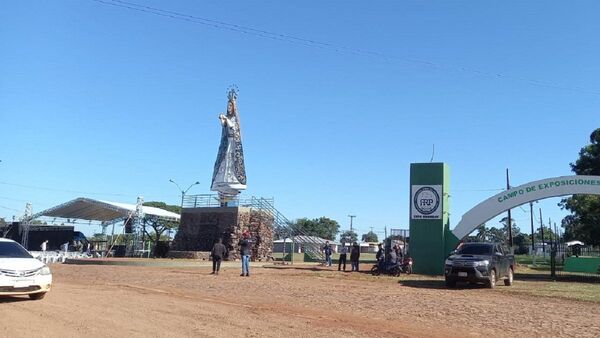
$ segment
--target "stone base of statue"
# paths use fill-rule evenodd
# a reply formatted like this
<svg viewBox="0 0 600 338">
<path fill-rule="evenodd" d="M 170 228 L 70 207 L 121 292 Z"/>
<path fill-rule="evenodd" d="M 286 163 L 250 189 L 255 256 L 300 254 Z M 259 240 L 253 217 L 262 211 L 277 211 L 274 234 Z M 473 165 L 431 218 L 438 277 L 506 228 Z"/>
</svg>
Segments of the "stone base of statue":
<svg viewBox="0 0 600 338">
<path fill-rule="evenodd" d="M 273 216 L 266 211 L 249 207 L 233 206 L 226 206 L 222 207 L 208 207 L 186 208 L 182 210 L 180 226 L 172 244 L 171 251 L 186 252 L 211 251 L 214 244 L 218 238 L 222 239 L 223 243 L 229 250 L 228 260 L 240 259 L 238 243 L 244 231 L 249 231 L 252 245 L 252 253 L 251 260 L 256 261 L 268 261 L 273 259 Z"/>
</svg>

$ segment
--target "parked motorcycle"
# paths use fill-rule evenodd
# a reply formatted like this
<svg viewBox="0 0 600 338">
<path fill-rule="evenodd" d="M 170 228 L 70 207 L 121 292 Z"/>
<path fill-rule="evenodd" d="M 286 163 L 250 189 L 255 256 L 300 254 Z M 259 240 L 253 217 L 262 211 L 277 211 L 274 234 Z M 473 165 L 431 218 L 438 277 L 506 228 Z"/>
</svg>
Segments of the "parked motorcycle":
<svg viewBox="0 0 600 338">
<path fill-rule="evenodd" d="M 402 272 L 407 273 L 405 274 L 410 274 L 412 273 L 413 265 L 413 259 L 410 257 L 405 257 L 401 265 Z"/>
<path fill-rule="evenodd" d="M 410 257 L 405 257 L 401 263 L 393 263 L 386 261 L 381 260 L 371 268 L 371 274 L 376 276 L 381 274 L 385 274 L 398 277 L 402 273 L 411 274 L 413 270 L 413 259 Z"/>
<path fill-rule="evenodd" d="M 401 274 L 402 270 L 402 264 L 398 263 L 394 263 L 387 261 L 381 260 L 378 262 L 372 267 L 371 272 L 372 275 L 377 276 L 381 274 L 385 274 L 398 277 Z"/>
</svg>

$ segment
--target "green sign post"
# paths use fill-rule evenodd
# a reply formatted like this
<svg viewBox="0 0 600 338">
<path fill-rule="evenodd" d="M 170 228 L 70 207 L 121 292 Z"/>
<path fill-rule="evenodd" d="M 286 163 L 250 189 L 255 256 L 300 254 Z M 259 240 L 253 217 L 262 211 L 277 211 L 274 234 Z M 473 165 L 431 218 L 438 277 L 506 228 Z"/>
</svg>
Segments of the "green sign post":
<svg viewBox="0 0 600 338">
<path fill-rule="evenodd" d="M 448 244 L 446 238 L 450 234 L 449 227 L 449 166 L 444 163 L 412 163 L 410 167 L 410 239 L 409 246 L 410 254 L 414 261 L 414 273 L 437 275 L 443 274 L 443 265 L 448 247 L 456 241 L 451 238 L 447 238 L 453 243 Z"/>
</svg>

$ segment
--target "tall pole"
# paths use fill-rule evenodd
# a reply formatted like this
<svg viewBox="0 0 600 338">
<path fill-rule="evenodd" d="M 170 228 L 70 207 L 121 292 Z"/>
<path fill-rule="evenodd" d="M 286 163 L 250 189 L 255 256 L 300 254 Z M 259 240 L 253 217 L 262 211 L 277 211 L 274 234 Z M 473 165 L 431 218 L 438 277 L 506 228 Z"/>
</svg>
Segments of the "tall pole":
<svg viewBox="0 0 600 338">
<path fill-rule="evenodd" d="M 193 183 L 186 189 L 185 190 L 180 187 L 174 180 L 170 179 L 169 182 L 170 182 L 177 186 L 181 193 L 181 203 L 180 207 L 183 209 L 184 198 L 186 193 L 194 186 L 197 185 L 201 184 L 199 183 L 201 182 L 197 181 L 194 183 Z"/>
<path fill-rule="evenodd" d="M 534 228 L 533 211 L 533 202 L 530 202 L 530 215 L 531 229 L 531 233 L 532 250 L 531 252 L 533 256 L 535 249 Z"/>
<path fill-rule="evenodd" d="M 513 245 L 512 226 L 511 211 L 509 208 L 508 213 L 508 223 L 507 221 L 508 226 L 509 246 L 510 251 L 512 254 L 513 250 Z M 510 188 L 509 177 L 509 171 L 507 167 L 506 172 L 506 180 L 507 190 L 511 189 Z"/>
<path fill-rule="evenodd" d="M 357 217 L 355 216 L 357 215 L 348 215 L 348 216 L 350 219 L 350 231 L 353 231 L 353 218 Z"/>
<path fill-rule="evenodd" d="M 544 234 L 544 228 L 543 223 L 542 212 L 541 208 L 539 209 L 540 213 L 540 224 L 541 240 L 543 252 L 545 258 L 545 251 Z"/>
</svg>

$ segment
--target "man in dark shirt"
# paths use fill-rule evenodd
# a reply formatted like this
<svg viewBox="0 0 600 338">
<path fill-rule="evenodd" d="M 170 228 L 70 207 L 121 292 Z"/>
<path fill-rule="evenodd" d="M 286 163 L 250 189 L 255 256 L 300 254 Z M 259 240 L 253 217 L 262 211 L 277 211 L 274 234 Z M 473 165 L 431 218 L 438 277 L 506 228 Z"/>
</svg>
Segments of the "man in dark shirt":
<svg viewBox="0 0 600 338">
<path fill-rule="evenodd" d="M 226 246 L 222 244 L 222 240 L 223 239 L 219 238 L 213 247 L 211 253 L 213 264 L 213 269 L 212 274 L 217 274 L 217 276 L 219 272 L 222 259 L 227 255 L 227 251 Z"/>
<path fill-rule="evenodd" d="M 352 271 L 359 271 L 359 270 L 360 248 L 358 244 L 354 242 L 351 250 L 350 259 L 351 261 Z"/>
<path fill-rule="evenodd" d="M 240 276 L 249 276 L 249 264 L 251 253 L 251 246 L 250 235 L 248 231 L 246 231 L 242 234 L 242 238 L 238 244 L 240 247 L 240 253 L 242 257 L 242 272 Z"/>
<path fill-rule="evenodd" d="M 383 251 L 382 243 L 379 243 L 378 246 L 378 250 L 376 254 L 376 259 L 378 262 L 383 259 L 384 255 L 384 249 Z"/>
</svg>

